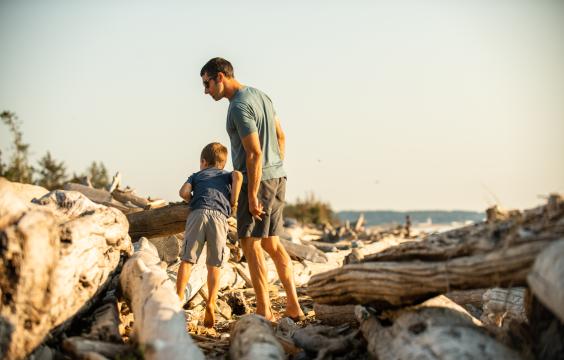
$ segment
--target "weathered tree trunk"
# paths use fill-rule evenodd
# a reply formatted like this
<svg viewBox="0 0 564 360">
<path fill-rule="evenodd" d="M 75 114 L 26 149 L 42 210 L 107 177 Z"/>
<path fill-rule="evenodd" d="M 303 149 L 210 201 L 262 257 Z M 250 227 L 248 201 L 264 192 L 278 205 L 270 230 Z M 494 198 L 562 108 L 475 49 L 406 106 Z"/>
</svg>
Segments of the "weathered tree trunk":
<svg viewBox="0 0 564 360">
<path fill-rule="evenodd" d="M 454 302 L 461 306 L 466 305 L 471 305 L 482 308 L 482 296 L 488 289 L 483 288 L 481 289 L 462 290 L 452 291 L 447 293 L 444 295 Z"/>
<path fill-rule="evenodd" d="M 346 265 L 341 268 L 313 276 L 308 284 L 308 292 L 316 302 L 328 304 L 367 303 L 382 307 L 397 306 L 415 303 L 435 295 L 451 291 L 500 286 L 524 286 L 526 277 L 537 255 L 552 241 L 564 237 L 564 228 L 561 224 L 564 219 L 564 202 L 561 197 L 552 196 L 547 205 L 525 211 L 521 214 L 502 221 L 490 224 L 479 224 L 438 235 L 427 241 L 415 242 L 390 248 L 378 254 L 366 255 L 363 263 Z"/>
<path fill-rule="evenodd" d="M 95 204 L 77 192 L 54 191 L 44 196 L 35 204 L 22 203 L 7 187 L 0 187 L 0 236 L 2 240 L 2 250 L 0 256 L 0 286 L 3 302 L 0 312 L 0 357 L 11 359 L 21 359 L 43 341 L 50 330 L 68 321 L 79 312 L 87 309 L 107 284 L 110 277 L 118 265 L 121 255 L 132 251 L 127 221 L 124 215 L 118 210 Z"/>
<path fill-rule="evenodd" d="M 560 319 L 564 324 L 564 239 L 563 239 L 552 244 L 544 250 L 536 259 L 532 270 L 527 277 L 527 281 L 532 291 L 538 299 Z"/>
<path fill-rule="evenodd" d="M 365 308 L 358 306 L 356 311 L 361 330 L 368 344 L 368 350 L 371 355 L 379 360 L 398 359 L 520 359 L 519 355 L 491 338 L 480 330 L 470 316 L 461 308 L 444 297 L 441 297 L 440 302 L 432 301 L 418 306 L 414 309 L 402 310 L 393 321 L 393 326 L 382 326 L 378 319 L 369 313 Z"/>
<path fill-rule="evenodd" d="M 81 193 L 87 197 L 87 198 L 96 203 L 111 207 L 116 208 L 124 213 L 128 213 L 142 210 L 141 208 L 129 207 L 118 201 L 112 198 L 111 193 L 103 189 L 98 189 L 87 186 L 81 184 L 71 183 L 66 183 L 63 188 L 68 191 L 76 191 Z"/>
<path fill-rule="evenodd" d="M 491 252 L 487 254 L 456 258 L 450 261 L 428 262 L 371 262 L 347 265 L 324 273 L 312 276 L 308 284 L 307 292 L 317 303 L 338 305 L 351 304 L 370 304 L 382 308 L 412 304 L 433 296 L 455 290 L 500 286 L 523 285 L 536 256 L 549 242 L 545 241 L 537 241 Z"/>
<path fill-rule="evenodd" d="M 552 195 L 546 205 L 520 212 L 512 212 L 502 220 L 476 224 L 433 235 L 422 241 L 412 242 L 406 242 L 375 254 L 365 255 L 364 262 L 379 261 L 408 261 L 417 260 L 430 261 L 447 260 L 463 256 L 482 254 L 495 250 L 530 242 L 552 240 L 556 240 L 564 236 L 564 228 L 557 223 L 564 217 L 564 199 L 558 195 Z"/>
<path fill-rule="evenodd" d="M 168 236 L 152 238 L 148 240 L 157 248 L 160 259 L 168 264 L 172 264 L 176 262 L 180 254 L 183 242 L 184 234 L 182 233 Z"/>
<path fill-rule="evenodd" d="M 230 359 L 236 360 L 277 359 L 285 359 L 285 355 L 281 345 L 277 340 L 270 324 L 264 317 L 257 315 L 245 315 L 236 322 L 231 334 Z"/>
<path fill-rule="evenodd" d="M 149 238 L 172 235 L 180 233 L 184 231 L 187 217 L 189 213 L 189 209 L 187 203 L 177 203 L 168 205 L 160 208 L 147 210 L 139 212 L 127 214 L 127 218 L 130 224 L 130 235 L 134 242 L 141 237 L 145 237 Z"/>
<path fill-rule="evenodd" d="M 203 354 L 186 331 L 185 317 L 175 290 L 175 285 L 171 282 L 161 264 L 158 254 L 154 246 L 146 239 L 140 239 L 139 249 L 125 264 L 120 276 L 120 282 L 123 293 L 128 300 L 134 315 L 134 334 L 138 343 L 143 347 L 145 359 L 175 359 L 179 358 L 204 359 Z"/>
<path fill-rule="evenodd" d="M 321 251 L 312 246 L 303 245 L 294 243 L 290 241 L 284 239 L 280 239 L 280 241 L 292 259 L 300 261 L 302 260 L 306 260 L 317 263 L 326 263 L 328 260 L 326 255 Z"/>
<path fill-rule="evenodd" d="M 316 319 L 320 321 L 324 324 L 333 326 L 345 324 L 358 325 L 357 320 L 355 314 L 355 305 L 342 305 L 340 306 L 326 305 L 314 303 L 313 311 L 314 310 Z"/>
</svg>

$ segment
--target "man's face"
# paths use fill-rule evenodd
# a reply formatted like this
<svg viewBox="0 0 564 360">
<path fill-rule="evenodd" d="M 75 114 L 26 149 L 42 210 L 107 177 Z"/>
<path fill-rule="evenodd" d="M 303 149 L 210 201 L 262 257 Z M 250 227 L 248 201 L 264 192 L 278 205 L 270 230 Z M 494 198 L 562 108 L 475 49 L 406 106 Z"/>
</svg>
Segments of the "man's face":
<svg viewBox="0 0 564 360">
<path fill-rule="evenodd" d="M 220 73 L 214 77 L 210 77 L 207 72 L 202 76 L 202 80 L 205 90 L 205 94 L 209 94 L 213 99 L 217 101 L 223 98 L 223 85 L 219 79 L 221 78 Z"/>
</svg>

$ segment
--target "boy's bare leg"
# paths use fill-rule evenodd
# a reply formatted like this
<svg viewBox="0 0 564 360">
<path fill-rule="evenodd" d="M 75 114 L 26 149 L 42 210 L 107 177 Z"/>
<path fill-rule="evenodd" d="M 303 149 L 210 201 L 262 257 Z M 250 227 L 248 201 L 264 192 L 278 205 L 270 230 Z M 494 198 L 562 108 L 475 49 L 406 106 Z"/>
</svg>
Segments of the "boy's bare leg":
<svg viewBox="0 0 564 360">
<path fill-rule="evenodd" d="M 176 284 L 176 288 L 177 294 L 182 304 L 185 301 L 184 296 L 184 291 L 188 282 L 190 277 L 191 271 L 193 265 L 188 262 L 182 261 L 179 267 Z"/>
<path fill-rule="evenodd" d="M 214 326 L 215 322 L 215 315 L 216 303 L 219 287 L 221 271 L 219 267 L 207 265 L 207 273 L 208 295 L 208 300 L 205 312 L 204 322 L 204 326 L 210 328 Z"/>
<path fill-rule="evenodd" d="M 267 285 L 268 283 L 266 262 L 259 239 L 250 237 L 248 238 L 241 238 L 242 249 L 247 261 L 252 282 L 256 298 L 256 313 L 263 316 L 269 320 L 273 319 Z"/>
<path fill-rule="evenodd" d="M 262 238 L 261 244 L 264 249 L 270 256 L 273 260 L 279 277 L 284 287 L 287 296 L 286 315 L 294 318 L 299 317 L 304 315 L 300 307 L 294 280 L 293 267 L 291 259 L 286 250 L 280 242 L 278 236 L 271 236 L 273 237 Z"/>
</svg>

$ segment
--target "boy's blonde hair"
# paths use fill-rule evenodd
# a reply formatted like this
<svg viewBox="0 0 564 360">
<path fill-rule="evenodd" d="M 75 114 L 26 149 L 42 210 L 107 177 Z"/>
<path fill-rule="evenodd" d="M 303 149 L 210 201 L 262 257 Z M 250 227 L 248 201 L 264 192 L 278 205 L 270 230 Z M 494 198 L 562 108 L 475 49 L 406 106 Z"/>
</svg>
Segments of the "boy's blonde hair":
<svg viewBox="0 0 564 360">
<path fill-rule="evenodd" d="M 201 159 L 206 161 L 207 165 L 212 167 L 216 167 L 222 169 L 225 165 L 227 157 L 228 151 L 226 147 L 220 143 L 214 142 L 209 144 L 204 147 L 201 153 Z"/>
</svg>

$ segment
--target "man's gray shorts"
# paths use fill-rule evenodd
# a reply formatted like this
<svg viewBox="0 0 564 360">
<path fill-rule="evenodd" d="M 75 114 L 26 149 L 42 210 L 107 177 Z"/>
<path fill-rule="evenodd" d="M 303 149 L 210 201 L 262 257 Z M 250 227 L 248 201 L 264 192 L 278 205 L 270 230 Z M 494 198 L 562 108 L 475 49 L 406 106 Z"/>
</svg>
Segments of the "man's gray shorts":
<svg viewBox="0 0 564 360">
<path fill-rule="evenodd" d="M 204 246 L 207 242 L 207 253 L 206 264 L 212 266 L 221 267 L 223 260 L 223 250 L 226 245 L 228 226 L 225 215 L 219 211 L 206 209 L 197 209 L 191 211 L 187 218 L 183 248 L 181 252 L 181 260 L 195 264 L 200 256 Z"/>
<path fill-rule="evenodd" d="M 248 189 L 247 184 L 243 184 L 239 199 L 239 204 L 237 212 L 237 220 L 238 234 L 239 238 L 251 237 L 262 238 L 273 236 L 280 236 L 283 231 L 283 211 L 285 198 L 286 182 L 286 177 L 283 177 L 261 181 L 259 186 L 258 197 L 259 202 L 263 205 L 265 213 L 261 216 L 263 221 L 254 220 L 249 211 L 248 194 Z"/>
</svg>

